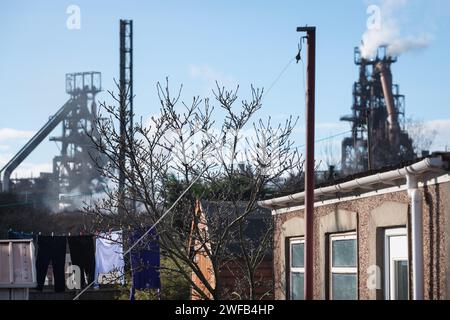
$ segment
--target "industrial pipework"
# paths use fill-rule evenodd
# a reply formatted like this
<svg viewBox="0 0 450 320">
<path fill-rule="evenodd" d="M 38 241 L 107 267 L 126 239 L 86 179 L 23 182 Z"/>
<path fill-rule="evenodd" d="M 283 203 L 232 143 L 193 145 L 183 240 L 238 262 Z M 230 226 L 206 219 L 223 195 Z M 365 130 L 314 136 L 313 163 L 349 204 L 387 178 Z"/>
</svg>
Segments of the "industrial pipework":
<svg viewBox="0 0 450 320">
<path fill-rule="evenodd" d="M 398 121 L 398 111 L 396 107 L 392 91 L 392 74 L 390 69 L 385 61 L 381 61 L 376 64 L 376 69 L 379 73 L 384 97 L 388 114 L 387 120 L 388 122 L 389 135 L 389 139 L 391 146 L 395 149 L 399 149 L 399 137 L 401 132 L 400 127 Z"/>
</svg>

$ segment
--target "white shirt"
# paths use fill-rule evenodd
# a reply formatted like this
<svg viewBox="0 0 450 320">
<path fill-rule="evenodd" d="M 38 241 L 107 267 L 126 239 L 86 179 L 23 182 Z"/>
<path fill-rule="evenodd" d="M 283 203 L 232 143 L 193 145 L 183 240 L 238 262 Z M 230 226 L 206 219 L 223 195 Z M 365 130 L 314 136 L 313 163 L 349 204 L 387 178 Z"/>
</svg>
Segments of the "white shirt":
<svg viewBox="0 0 450 320">
<path fill-rule="evenodd" d="M 116 232 L 106 233 L 100 234 L 96 239 L 96 253 L 95 257 L 96 265 L 95 280 L 98 285 L 98 278 L 99 274 L 105 274 L 113 272 L 117 272 L 117 276 L 121 276 L 121 283 L 124 283 L 123 271 L 124 267 L 123 247 L 122 240 L 122 231 L 114 231 Z"/>
</svg>

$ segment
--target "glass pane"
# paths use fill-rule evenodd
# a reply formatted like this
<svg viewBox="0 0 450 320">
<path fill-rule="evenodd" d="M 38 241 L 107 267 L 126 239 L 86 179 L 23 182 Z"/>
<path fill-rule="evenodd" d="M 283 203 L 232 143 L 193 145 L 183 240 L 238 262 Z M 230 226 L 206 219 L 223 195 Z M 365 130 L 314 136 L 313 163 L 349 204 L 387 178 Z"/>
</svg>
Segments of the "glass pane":
<svg viewBox="0 0 450 320">
<path fill-rule="evenodd" d="M 332 274 L 332 296 L 334 300 L 357 300 L 357 274 Z"/>
<path fill-rule="evenodd" d="M 333 267 L 356 267 L 357 263 L 356 258 L 356 239 L 350 240 L 336 240 L 332 242 L 333 258 Z"/>
<path fill-rule="evenodd" d="M 396 286 L 396 299 L 399 300 L 408 300 L 408 261 L 395 261 Z"/>
<path fill-rule="evenodd" d="M 304 267 L 304 243 L 294 243 L 296 244 L 292 244 L 292 267 Z"/>
<path fill-rule="evenodd" d="M 304 300 L 304 274 L 302 273 L 292 273 L 291 278 L 291 299 L 294 300 Z"/>
</svg>

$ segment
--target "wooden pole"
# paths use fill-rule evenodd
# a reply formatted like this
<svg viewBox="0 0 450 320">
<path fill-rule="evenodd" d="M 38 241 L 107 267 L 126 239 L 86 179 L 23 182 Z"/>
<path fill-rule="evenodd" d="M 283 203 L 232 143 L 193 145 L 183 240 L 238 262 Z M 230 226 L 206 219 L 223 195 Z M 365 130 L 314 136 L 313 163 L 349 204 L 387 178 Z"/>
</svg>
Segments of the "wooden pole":
<svg viewBox="0 0 450 320">
<path fill-rule="evenodd" d="M 304 288 L 305 300 L 312 300 L 314 297 L 313 293 L 314 285 L 314 273 L 313 269 L 314 255 L 314 177 L 315 157 L 314 153 L 315 149 L 315 72 L 316 46 L 316 27 L 299 27 L 296 32 L 306 32 L 308 45 L 307 64 L 306 104 L 306 151 L 305 174 L 305 223 L 306 227 L 305 234 L 305 241 L 304 262 L 305 266 L 304 283 Z"/>
</svg>

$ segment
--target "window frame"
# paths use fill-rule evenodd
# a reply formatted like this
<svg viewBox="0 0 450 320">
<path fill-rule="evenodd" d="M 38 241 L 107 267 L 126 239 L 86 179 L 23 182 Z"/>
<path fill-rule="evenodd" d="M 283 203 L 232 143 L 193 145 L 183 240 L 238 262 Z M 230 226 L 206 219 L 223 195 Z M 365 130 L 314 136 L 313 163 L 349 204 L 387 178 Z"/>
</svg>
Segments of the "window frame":
<svg viewBox="0 0 450 320">
<path fill-rule="evenodd" d="M 397 279 L 396 270 L 396 262 L 406 261 L 408 266 L 408 299 L 410 299 L 410 295 L 409 293 L 410 287 L 409 274 L 410 276 L 409 257 L 408 231 L 407 227 L 399 227 L 395 228 L 386 228 L 384 231 L 384 296 L 386 300 L 397 300 L 396 297 L 398 288 L 396 288 Z M 406 257 L 395 257 L 391 258 L 390 237 L 406 237 L 407 248 L 406 249 Z"/>
<path fill-rule="evenodd" d="M 293 279 L 292 275 L 295 273 L 300 273 L 305 274 L 305 266 L 301 267 L 293 267 L 293 245 L 297 244 L 301 244 L 305 245 L 305 238 L 303 237 L 297 237 L 289 239 L 289 300 L 293 300 Z"/>
<path fill-rule="evenodd" d="M 358 238 L 356 232 L 349 232 L 345 233 L 337 233 L 329 235 L 329 251 L 328 249 L 329 257 L 329 266 L 328 270 L 329 296 L 330 300 L 333 300 L 333 274 L 347 274 L 356 275 L 357 301 L 359 298 L 359 291 L 358 287 L 359 279 L 358 268 L 359 264 L 358 253 Z M 333 267 L 333 241 L 341 241 L 343 240 L 356 240 L 356 254 L 355 252 L 356 260 L 356 267 Z"/>
</svg>

